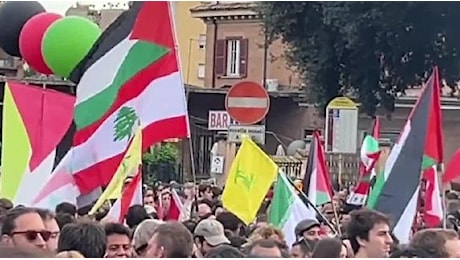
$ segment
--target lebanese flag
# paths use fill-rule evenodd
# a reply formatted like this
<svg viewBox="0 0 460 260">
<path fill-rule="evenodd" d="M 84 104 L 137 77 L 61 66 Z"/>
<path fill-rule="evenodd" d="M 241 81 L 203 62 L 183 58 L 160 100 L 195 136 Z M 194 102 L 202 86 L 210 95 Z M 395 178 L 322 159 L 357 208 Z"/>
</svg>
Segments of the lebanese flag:
<svg viewBox="0 0 460 260">
<path fill-rule="evenodd" d="M 121 162 L 128 147 L 130 137 L 139 122 L 141 126 L 143 138 L 142 146 L 143 152 L 154 144 L 172 138 L 187 138 L 189 134 L 188 117 L 185 90 L 177 60 L 176 46 L 169 2 L 163 1 L 134 1 L 131 7 L 121 15 L 104 31 L 85 58 L 71 74 L 70 79 L 77 84 L 76 102 L 74 112 L 76 131 L 73 144 L 75 149 L 72 162 L 73 175 L 82 194 L 88 194 L 94 190 L 109 183 Z"/>
<path fill-rule="evenodd" d="M 140 171 L 136 175 L 132 181 L 126 188 L 123 192 L 121 197 L 115 201 L 108 213 L 106 218 L 117 220 L 121 223 L 123 223 L 129 208 L 134 205 L 143 205 L 142 186 L 142 175 Z"/>
<path fill-rule="evenodd" d="M 440 190 L 440 186 L 438 180 L 436 166 L 433 166 L 424 171 L 423 176 L 426 183 L 425 194 L 425 205 L 424 220 L 426 227 L 431 228 L 439 227 L 442 222 L 444 216 L 442 203 L 442 199 Z"/>
</svg>

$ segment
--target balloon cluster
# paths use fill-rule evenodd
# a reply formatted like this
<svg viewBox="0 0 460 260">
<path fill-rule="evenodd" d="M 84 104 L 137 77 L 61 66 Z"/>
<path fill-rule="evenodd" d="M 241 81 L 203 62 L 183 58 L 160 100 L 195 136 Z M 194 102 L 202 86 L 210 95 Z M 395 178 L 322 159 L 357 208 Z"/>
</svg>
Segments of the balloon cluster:
<svg viewBox="0 0 460 260">
<path fill-rule="evenodd" d="M 7 1 L 0 5 L 0 24 L 5 26 L 0 26 L 0 47 L 11 56 L 23 58 L 31 68 L 37 72 L 49 75 L 54 74 L 66 78 L 69 76 L 72 71 L 86 55 L 99 37 L 101 33 L 100 28 L 94 23 L 86 18 L 74 16 L 63 17 L 58 14 L 46 12 L 42 5 L 35 1 Z"/>
</svg>

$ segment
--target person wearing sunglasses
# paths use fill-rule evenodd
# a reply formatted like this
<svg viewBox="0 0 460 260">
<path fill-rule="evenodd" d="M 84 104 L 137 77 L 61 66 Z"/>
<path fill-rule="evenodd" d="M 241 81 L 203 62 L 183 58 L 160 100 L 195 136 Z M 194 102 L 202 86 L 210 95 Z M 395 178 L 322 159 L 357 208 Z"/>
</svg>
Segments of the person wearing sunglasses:
<svg viewBox="0 0 460 260">
<path fill-rule="evenodd" d="M 37 213 L 39 214 L 43 221 L 46 229 L 47 231 L 51 232 L 51 234 L 50 238 L 46 241 L 46 245 L 47 249 L 48 250 L 52 252 L 57 252 L 57 248 L 58 240 L 60 232 L 60 228 L 56 220 L 55 216 L 51 211 L 44 209 L 37 209 Z"/>
<path fill-rule="evenodd" d="M 52 235 L 50 231 L 46 230 L 44 223 L 42 219 L 35 209 L 26 207 L 18 207 L 8 211 L 5 215 L 1 229 L 1 241 L 7 245 L 16 246 L 27 248 L 33 248 L 46 249 L 46 243 Z"/>
</svg>

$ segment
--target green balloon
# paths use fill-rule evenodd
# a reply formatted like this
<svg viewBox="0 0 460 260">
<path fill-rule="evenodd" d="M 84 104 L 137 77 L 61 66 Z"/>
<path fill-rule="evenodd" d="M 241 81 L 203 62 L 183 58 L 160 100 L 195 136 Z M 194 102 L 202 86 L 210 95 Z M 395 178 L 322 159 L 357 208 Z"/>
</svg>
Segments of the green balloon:
<svg viewBox="0 0 460 260">
<path fill-rule="evenodd" d="M 45 32 L 42 42 L 42 53 L 45 62 L 48 66 L 56 75 L 67 78 L 73 70 L 86 55 L 101 34 L 101 30 L 96 24 L 85 18 L 74 16 L 69 16 L 58 20 L 51 25 Z"/>
</svg>

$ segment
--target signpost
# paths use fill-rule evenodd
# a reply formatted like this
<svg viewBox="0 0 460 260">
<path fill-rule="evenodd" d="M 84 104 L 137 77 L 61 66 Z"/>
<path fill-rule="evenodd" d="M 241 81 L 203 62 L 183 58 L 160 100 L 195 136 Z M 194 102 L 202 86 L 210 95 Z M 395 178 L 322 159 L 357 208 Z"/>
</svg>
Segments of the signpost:
<svg viewBox="0 0 460 260">
<path fill-rule="evenodd" d="M 358 107 L 352 100 L 346 97 L 337 97 L 330 102 L 326 108 L 326 129 L 325 140 L 326 152 L 346 154 L 355 154 L 357 150 L 357 139 L 358 117 Z"/>
<path fill-rule="evenodd" d="M 210 110 L 208 116 L 208 130 L 225 131 L 228 129 L 229 125 L 233 124 L 237 124 L 237 122 L 231 118 L 227 111 L 216 111 Z"/>
<path fill-rule="evenodd" d="M 269 111 L 270 104 L 270 100 L 268 92 L 263 87 L 256 83 L 248 81 L 242 81 L 231 87 L 227 93 L 225 100 L 225 106 L 229 115 L 238 122 L 243 125 L 253 125 L 263 120 Z"/>
<path fill-rule="evenodd" d="M 325 142 L 326 152 L 335 153 L 339 154 L 338 182 L 341 187 L 342 181 L 342 176 L 343 154 L 356 154 L 357 150 L 358 111 L 358 107 L 352 100 L 346 97 L 337 97 L 330 102 L 326 108 L 326 125 Z"/>
<path fill-rule="evenodd" d="M 228 134 L 227 139 L 229 142 L 236 143 L 241 143 L 242 141 L 242 135 L 244 134 L 248 136 L 257 143 L 263 145 L 265 144 L 265 125 L 254 125 L 248 126 L 234 125 L 230 125 L 228 129 Z"/>
</svg>

